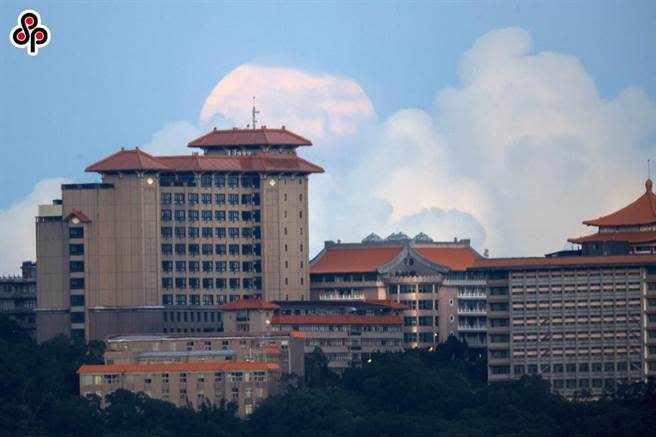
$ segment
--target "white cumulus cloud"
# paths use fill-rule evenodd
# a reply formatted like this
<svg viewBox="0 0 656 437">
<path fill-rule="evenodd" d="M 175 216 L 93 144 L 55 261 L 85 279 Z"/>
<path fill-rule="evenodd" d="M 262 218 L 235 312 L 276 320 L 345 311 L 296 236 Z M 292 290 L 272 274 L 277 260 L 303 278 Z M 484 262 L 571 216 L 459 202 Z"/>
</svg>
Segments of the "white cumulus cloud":
<svg viewBox="0 0 656 437">
<path fill-rule="evenodd" d="M 39 204 L 50 204 L 53 199 L 61 198 L 61 185 L 72 181 L 65 178 L 51 178 L 42 180 L 36 184 L 28 195 L 19 201 L 0 211 L 0 239 L 3 243 L 3 255 L 0 259 L 0 273 L 10 273 L 15 274 L 19 272 L 20 266 L 23 261 L 36 259 L 35 224 Z"/>
</svg>

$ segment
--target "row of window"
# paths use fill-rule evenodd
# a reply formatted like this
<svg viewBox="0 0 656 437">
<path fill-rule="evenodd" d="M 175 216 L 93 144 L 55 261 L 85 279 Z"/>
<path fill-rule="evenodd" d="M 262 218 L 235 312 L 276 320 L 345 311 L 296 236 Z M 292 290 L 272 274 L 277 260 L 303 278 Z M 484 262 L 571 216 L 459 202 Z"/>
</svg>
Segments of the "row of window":
<svg viewBox="0 0 656 437">
<path fill-rule="evenodd" d="M 198 221 L 200 217 L 203 221 L 208 222 L 213 220 L 218 221 L 226 221 L 227 218 L 230 222 L 249 221 L 260 222 L 261 218 L 260 210 L 250 211 L 244 211 L 232 210 L 217 210 L 213 212 L 212 210 L 181 210 L 162 209 L 161 212 L 160 217 L 162 221 L 171 221 L 174 216 L 176 221 L 184 221 L 188 219 L 190 221 Z"/>
<path fill-rule="evenodd" d="M 175 233 L 175 238 L 185 238 L 196 239 L 200 237 L 207 239 L 211 238 L 222 239 L 226 239 L 229 235 L 230 239 L 245 238 L 261 239 L 261 231 L 260 227 L 246 227 L 242 228 L 234 227 L 227 228 L 223 227 L 219 227 L 215 228 L 207 227 L 200 228 L 196 227 L 174 227 L 161 227 L 160 234 L 163 239 L 171 239 Z"/>
<path fill-rule="evenodd" d="M 247 194 L 243 194 L 231 193 L 226 195 L 225 193 L 216 193 L 213 195 L 210 193 L 203 193 L 199 195 L 198 193 L 174 193 L 162 192 L 160 195 L 160 204 L 167 205 L 174 203 L 178 205 L 188 204 L 193 205 L 201 203 L 207 205 L 214 203 L 221 205 L 228 203 L 232 205 L 242 204 L 243 205 L 260 205 L 261 200 L 259 193 Z"/>
<path fill-rule="evenodd" d="M 175 287 L 177 289 L 200 289 L 202 285 L 202 289 L 228 289 L 240 289 L 238 288 L 261 290 L 262 286 L 262 281 L 261 277 L 247 278 L 194 278 L 176 277 L 175 279 L 170 277 L 164 277 L 162 280 L 162 289 L 171 289 Z"/>
<path fill-rule="evenodd" d="M 203 174 L 198 177 L 192 173 L 161 173 L 159 179 L 159 183 L 161 187 L 180 186 L 196 187 L 199 183 L 201 187 L 223 187 L 236 188 L 241 185 L 244 188 L 260 188 L 260 177 L 257 175 L 245 175 L 241 176 L 237 175 L 209 174 Z"/>
<path fill-rule="evenodd" d="M 552 373 L 556 374 L 567 373 L 586 373 L 591 372 L 595 373 L 606 372 L 625 372 L 629 370 L 641 370 L 641 365 L 640 361 L 628 363 L 624 360 L 619 362 L 604 362 L 582 363 L 546 364 L 541 364 L 538 368 L 538 364 L 530 364 L 526 366 L 522 365 L 513 365 L 513 372 L 515 375 L 532 374 L 537 374 L 539 368 L 539 373 Z"/>
<path fill-rule="evenodd" d="M 188 271 L 193 272 L 197 272 L 201 271 L 201 266 L 203 272 L 211 272 L 215 270 L 218 272 L 241 272 L 261 272 L 261 261 L 245 261 L 241 262 L 237 261 L 218 261 L 214 262 L 210 261 L 188 261 L 162 261 L 162 270 L 167 273 L 173 271 L 174 267 L 176 272 L 184 272 Z"/>
<path fill-rule="evenodd" d="M 161 244 L 161 251 L 162 255 L 173 255 L 175 249 L 175 254 L 180 256 L 188 254 L 195 256 L 202 254 L 205 255 L 210 255 L 215 254 L 221 256 L 228 254 L 233 256 L 244 255 L 250 255 L 261 256 L 261 244 L 232 244 L 228 245 L 224 244 L 218 244 L 214 245 L 210 244 L 174 244 Z"/>
</svg>

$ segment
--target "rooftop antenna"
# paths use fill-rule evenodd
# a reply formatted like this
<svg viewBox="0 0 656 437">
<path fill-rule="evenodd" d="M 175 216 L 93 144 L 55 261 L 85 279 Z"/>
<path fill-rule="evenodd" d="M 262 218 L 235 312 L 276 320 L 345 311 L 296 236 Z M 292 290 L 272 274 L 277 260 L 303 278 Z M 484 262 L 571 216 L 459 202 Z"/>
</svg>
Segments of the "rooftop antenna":
<svg viewBox="0 0 656 437">
<path fill-rule="evenodd" d="M 252 114 L 252 129 L 255 130 L 256 128 L 256 124 L 258 121 L 256 118 L 256 114 L 258 114 L 261 112 L 257 110 L 255 104 L 255 96 L 253 96 L 252 101 L 253 99 Z"/>
</svg>

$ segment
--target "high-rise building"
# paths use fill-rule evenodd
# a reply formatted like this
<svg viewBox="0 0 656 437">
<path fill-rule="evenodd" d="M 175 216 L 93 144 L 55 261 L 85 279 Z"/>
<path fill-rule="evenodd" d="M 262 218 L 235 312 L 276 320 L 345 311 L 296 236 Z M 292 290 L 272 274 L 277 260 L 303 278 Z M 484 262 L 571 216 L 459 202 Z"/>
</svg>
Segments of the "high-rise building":
<svg viewBox="0 0 656 437">
<path fill-rule="evenodd" d="M 488 377 L 490 382 L 515 380 L 526 374 L 539 374 L 550 383 L 553 389 L 569 397 L 577 393 L 589 393 L 596 396 L 623 383 L 637 382 L 656 375 L 656 255 L 652 254 L 656 221 L 656 198 L 651 189 L 653 184 L 648 179 L 646 193 L 630 205 L 608 216 L 583 222 L 600 228 L 598 234 L 569 240 L 583 245 L 582 250 L 564 251 L 545 257 L 482 259 L 476 261 L 469 271 L 485 273 L 487 280 Z"/>
<path fill-rule="evenodd" d="M 389 300 L 404 305 L 403 315 L 403 347 L 408 348 L 428 348 L 445 341 L 450 334 L 466 341 L 471 348 L 484 348 L 486 344 L 486 311 L 485 276 L 480 273 L 466 271 L 480 256 L 470 245 L 469 239 L 450 242 L 435 242 L 423 232 L 411 239 L 401 232 L 391 235 L 384 240 L 372 233 L 360 243 L 340 243 L 326 242 L 324 249 L 310 263 L 311 299 L 324 301 L 339 300 L 364 301 Z"/>
<path fill-rule="evenodd" d="M 311 145 L 310 141 L 286 129 L 261 129 L 214 130 L 188 144 L 204 152 L 181 156 L 154 156 L 137 149 L 120 151 L 87 167 L 86 171 L 101 173 L 101 183 L 63 184 L 61 199 L 40 207 L 37 220 L 38 300 L 37 320 L 39 341 L 60 333 L 100 340 L 110 334 L 162 332 L 166 321 L 168 332 L 174 332 L 179 316 L 188 312 L 206 321 L 215 305 L 240 300 L 300 300 L 309 298 L 308 237 L 308 175 L 324 171 L 296 154 L 297 147 Z M 179 315 L 173 320 L 163 318 L 174 313 Z"/>
</svg>

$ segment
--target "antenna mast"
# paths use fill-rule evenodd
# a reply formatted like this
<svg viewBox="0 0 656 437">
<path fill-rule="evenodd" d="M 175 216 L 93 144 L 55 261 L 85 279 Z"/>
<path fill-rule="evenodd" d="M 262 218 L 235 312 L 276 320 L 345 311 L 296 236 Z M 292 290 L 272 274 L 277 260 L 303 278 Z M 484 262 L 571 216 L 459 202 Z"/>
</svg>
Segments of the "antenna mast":
<svg viewBox="0 0 656 437">
<path fill-rule="evenodd" d="M 258 114 L 261 112 L 257 110 L 255 104 L 255 96 L 253 96 L 252 101 L 253 99 L 252 114 L 252 129 L 255 130 L 256 128 L 256 124 L 258 120 L 256 118 L 256 114 Z"/>
</svg>

